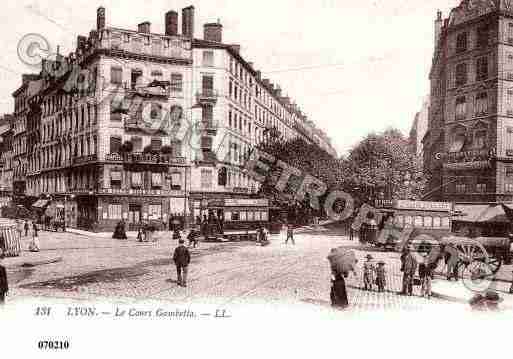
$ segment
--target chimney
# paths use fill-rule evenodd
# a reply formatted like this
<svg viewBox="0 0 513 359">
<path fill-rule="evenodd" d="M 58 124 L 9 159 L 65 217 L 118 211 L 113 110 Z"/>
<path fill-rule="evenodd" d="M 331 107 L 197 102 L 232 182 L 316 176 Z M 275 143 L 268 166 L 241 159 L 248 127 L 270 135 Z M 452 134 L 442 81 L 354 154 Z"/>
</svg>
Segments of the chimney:
<svg viewBox="0 0 513 359">
<path fill-rule="evenodd" d="M 256 78 L 259 80 L 261 80 L 261 71 L 257 70 L 259 71 L 256 71 Z"/>
<path fill-rule="evenodd" d="M 435 40 L 434 38 L 435 49 L 437 48 L 439 39 L 440 39 L 443 21 L 442 20 L 442 12 L 439 10 L 438 9 L 437 16 L 437 17 L 435 21 Z"/>
<path fill-rule="evenodd" d="M 186 37 L 188 37 L 192 39 L 194 36 L 194 10 L 195 12 L 194 6 L 188 6 L 190 7 L 183 8 L 182 11 L 182 35 Z"/>
<path fill-rule="evenodd" d="M 97 30 L 99 31 L 105 28 L 106 24 L 106 11 L 104 7 L 99 7 L 97 10 Z"/>
<path fill-rule="evenodd" d="M 268 88 L 270 84 L 270 80 L 268 79 L 262 79 L 262 82 L 265 87 Z"/>
<path fill-rule="evenodd" d="M 208 23 L 204 25 L 204 40 L 214 42 L 222 43 L 222 26 L 219 19 L 217 23 Z"/>
<path fill-rule="evenodd" d="M 144 33 L 148 34 L 151 33 L 151 23 L 149 22 L 143 22 L 138 25 L 138 32 L 140 33 Z"/>
<path fill-rule="evenodd" d="M 175 11 L 170 11 L 166 13 L 165 18 L 165 35 L 168 36 L 174 36 L 178 35 L 178 13 Z"/>
<path fill-rule="evenodd" d="M 241 46 L 238 44 L 233 44 L 229 46 L 231 47 L 230 48 L 238 54 L 240 54 L 240 52 Z"/>
<path fill-rule="evenodd" d="M 275 96 L 277 97 L 281 97 L 282 93 L 282 91 L 280 87 L 280 86 L 277 85 L 275 89 Z"/>
</svg>

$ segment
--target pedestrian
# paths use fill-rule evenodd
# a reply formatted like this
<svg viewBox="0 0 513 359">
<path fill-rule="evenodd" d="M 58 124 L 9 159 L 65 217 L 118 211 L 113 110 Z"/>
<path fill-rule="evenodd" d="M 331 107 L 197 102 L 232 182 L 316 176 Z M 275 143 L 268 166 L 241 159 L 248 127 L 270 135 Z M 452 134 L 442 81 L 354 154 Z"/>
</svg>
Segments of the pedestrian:
<svg viewBox="0 0 513 359">
<path fill-rule="evenodd" d="M 5 303 L 5 297 L 9 291 L 7 274 L 6 269 L 2 264 L 2 263 L 4 256 L 3 250 L 1 253 L 0 251 L 0 305 L 1 305 Z"/>
<path fill-rule="evenodd" d="M 459 257 L 458 250 L 451 244 L 450 244 L 445 247 L 445 254 L 444 258 L 446 263 L 447 269 L 446 277 L 449 282 L 453 277 L 457 282 L 458 280 L 458 267 Z"/>
<path fill-rule="evenodd" d="M 38 229 L 37 225 L 34 220 L 32 223 L 32 240 L 29 246 L 29 251 L 34 252 L 39 252 L 40 250 L 40 248 L 38 236 Z"/>
<path fill-rule="evenodd" d="M 144 232 L 142 226 L 139 226 L 137 237 L 137 241 L 139 242 L 143 242 L 144 238 Z"/>
<path fill-rule="evenodd" d="M 29 230 L 30 226 L 29 228 L 29 224 L 28 220 L 26 220 L 24 221 L 25 237 L 29 236 L 28 235 Z"/>
<path fill-rule="evenodd" d="M 288 244 L 289 238 L 294 246 L 295 244 L 294 236 L 293 229 L 294 231 L 293 225 L 289 223 L 287 226 L 287 236 L 285 244 Z"/>
<path fill-rule="evenodd" d="M 23 237 L 23 223 L 21 219 L 16 219 L 16 229 L 20 239 Z"/>
<path fill-rule="evenodd" d="M 179 227 L 175 227 L 174 231 L 173 232 L 172 239 L 175 240 L 180 240 L 182 236 L 181 237 L 181 233 L 179 229 L 177 228 Z"/>
<path fill-rule="evenodd" d="M 403 258 L 403 263 L 401 267 L 403 272 L 402 290 L 401 293 L 402 295 L 406 295 L 413 296 L 413 282 L 416 271 L 418 265 L 416 259 L 407 247 L 406 247 Z"/>
<path fill-rule="evenodd" d="M 384 292 L 386 287 L 386 275 L 385 262 L 381 261 L 379 263 L 378 261 L 378 266 L 376 269 L 376 284 L 378 288 L 378 292 Z"/>
<path fill-rule="evenodd" d="M 364 263 L 363 268 L 363 272 L 364 290 L 371 290 L 372 292 L 373 287 L 375 271 L 375 266 L 373 260 L 373 258 L 369 253 L 366 257 L 367 261 L 365 262 Z"/>
<path fill-rule="evenodd" d="M 188 235 L 187 238 L 189 241 L 189 247 L 197 248 L 198 242 L 199 232 L 195 229 L 197 228 L 193 228 Z"/>
<path fill-rule="evenodd" d="M 188 267 L 190 263 L 190 253 L 188 249 L 184 244 L 184 240 L 180 238 L 178 247 L 176 247 L 173 256 L 173 260 L 176 266 L 177 272 L 177 282 L 179 286 L 187 287 L 187 279 Z"/>
<path fill-rule="evenodd" d="M 261 246 L 265 246 L 269 244 L 270 243 L 268 239 L 268 232 L 266 228 L 262 225 L 260 228 L 260 233 L 259 244 L 260 242 Z"/>
<path fill-rule="evenodd" d="M 334 269 L 332 265 L 332 275 L 331 282 L 332 284 L 330 294 L 331 304 L 333 308 L 340 309 L 342 310 L 347 308 L 349 305 L 346 286 L 345 279 L 348 275 L 348 273 L 342 273 Z"/>
<path fill-rule="evenodd" d="M 432 267 L 429 261 L 428 254 L 424 258 L 423 262 L 419 264 L 418 269 L 419 275 L 421 282 L 421 296 L 425 297 L 429 299 L 431 297 Z"/>
</svg>

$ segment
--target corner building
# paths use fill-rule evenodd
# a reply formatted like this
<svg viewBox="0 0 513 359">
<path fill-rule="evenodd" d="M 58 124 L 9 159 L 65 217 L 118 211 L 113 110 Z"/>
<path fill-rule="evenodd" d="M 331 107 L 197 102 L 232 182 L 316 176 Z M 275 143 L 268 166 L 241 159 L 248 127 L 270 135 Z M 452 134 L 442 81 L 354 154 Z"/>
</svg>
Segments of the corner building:
<svg viewBox="0 0 513 359">
<path fill-rule="evenodd" d="M 259 185 L 243 172 L 244 159 L 252 146 L 270 139 L 288 139 L 299 137 L 316 144 L 330 153 L 335 153 L 328 137 L 310 121 L 290 98 L 283 96 L 280 88 L 261 76 L 240 54 L 240 46 L 222 43 L 222 26 L 219 22 L 205 24 L 203 40 L 194 37 L 194 6 L 182 9 L 181 34 L 178 30 L 179 18 L 177 11 L 165 13 L 165 34 L 153 34 L 149 21 L 139 24 L 136 31 L 107 26 L 105 8 L 98 8 L 97 27 L 87 36 L 77 36 L 77 49 L 67 56 L 58 55 L 54 63 L 44 64 L 42 73 L 25 79 L 24 84 L 15 94 L 30 92 L 23 114 L 26 125 L 20 133 L 27 144 L 19 153 L 26 157 L 26 168 L 19 180 L 25 180 L 26 195 L 41 199 L 35 205 L 45 207 L 49 198 L 66 215 L 66 225 L 95 231 L 112 230 L 120 219 L 127 220 L 129 229 L 135 229 L 143 219 L 166 225 L 171 217 L 184 215 L 190 220 L 204 214 L 205 203 L 234 199 L 250 199 L 256 197 Z M 72 71 L 77 65 L 82 71 L 78 74 Z"/>
<path fill-rule="evenodd" d="M 431 87 L 428 130 L 423 140 L 425 169 L 430 180 L 426 195 L 428 199 L 458 202 L 487 203 L 513 201 L 513 0 L 477 1 L 464 1 L 450 12 L 449 17 L 445 19 L 438 13 L 435 23 L 435 51 L 430 75 Z"/>
</svg>

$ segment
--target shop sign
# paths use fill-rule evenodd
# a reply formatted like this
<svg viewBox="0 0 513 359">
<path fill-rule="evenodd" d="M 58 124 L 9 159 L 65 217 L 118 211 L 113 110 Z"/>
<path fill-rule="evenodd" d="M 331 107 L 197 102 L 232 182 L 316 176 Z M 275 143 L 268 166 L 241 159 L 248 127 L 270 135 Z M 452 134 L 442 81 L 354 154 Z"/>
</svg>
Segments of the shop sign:
<svg viewBox="0 0 513 359">
<path fill-rule="evenodd" d="M 226 199 L 225 202 L 225 206 L 253 206 L 268 207 L 268 200 L 266 199 Z"/>
<path fill-rule="evenodd" d="M 452 204 L 449 202 L 435 202 L 421 201 L 401 200 L 397 200 L 395 207 L 398 209 L 411 210 L 435 211 L 443 211 L 450 212 L 452 209 Z"/>
</svg>

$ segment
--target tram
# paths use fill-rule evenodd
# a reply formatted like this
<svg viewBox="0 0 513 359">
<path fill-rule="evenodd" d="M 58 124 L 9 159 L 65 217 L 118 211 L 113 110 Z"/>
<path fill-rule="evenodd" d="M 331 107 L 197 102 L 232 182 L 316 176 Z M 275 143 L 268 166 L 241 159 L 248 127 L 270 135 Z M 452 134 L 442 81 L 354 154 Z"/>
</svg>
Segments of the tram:
<svg viewBox="0 0 513 359">
<path fill-rule="evenodd" d="M 256 240 L 258 228 L 264 227 L 269 230 L 271 228 L 269 200 L 265 199 L 225 199 L 221 200 L 210 200 L 203 209 L 203 217 L 200 224 L 202 233 L 207 241 L 211 240 L 220 241 Z"/>
</svg>

